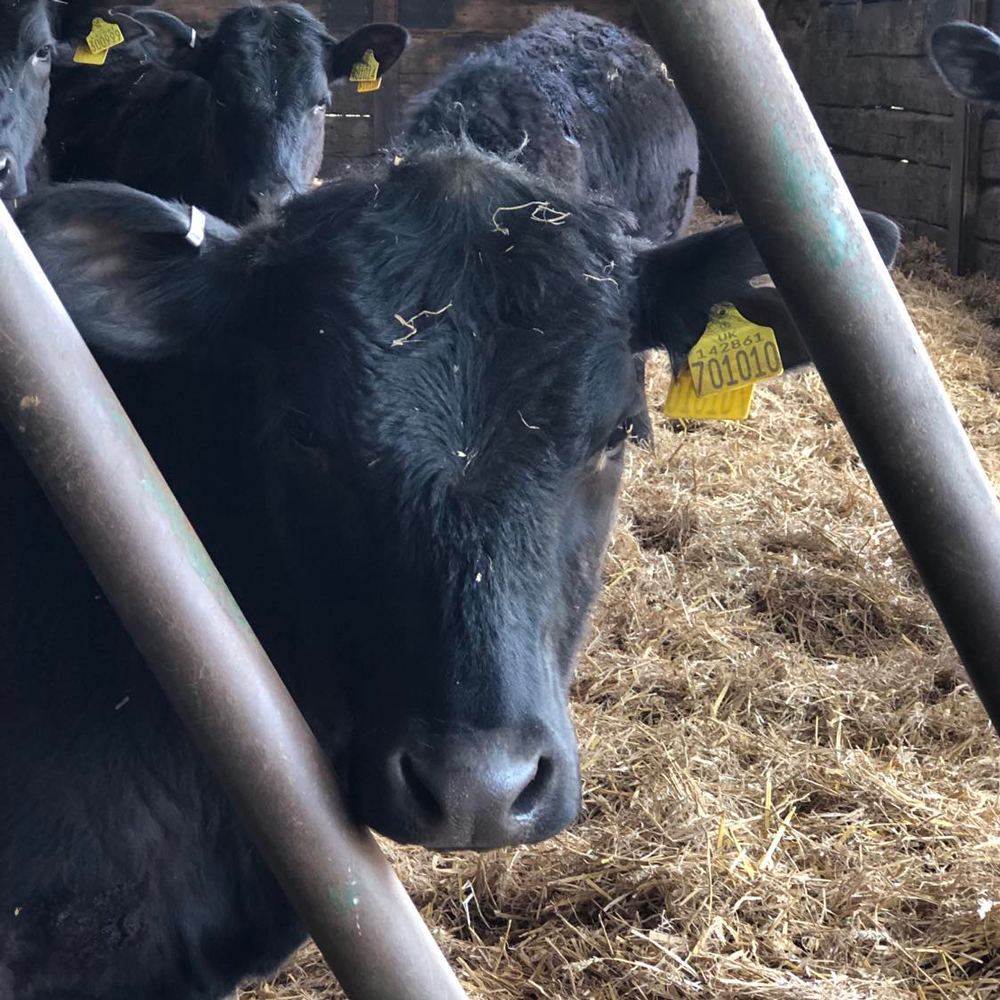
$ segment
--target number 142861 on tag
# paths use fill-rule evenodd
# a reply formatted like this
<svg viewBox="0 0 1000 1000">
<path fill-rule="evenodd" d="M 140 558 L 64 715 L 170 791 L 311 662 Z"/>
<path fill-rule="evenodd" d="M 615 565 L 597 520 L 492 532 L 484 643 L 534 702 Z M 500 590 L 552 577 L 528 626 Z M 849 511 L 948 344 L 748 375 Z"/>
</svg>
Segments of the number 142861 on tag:
<svg viewBox="0 0 1000 1000">
<path fill-rule="evenodd" d="M 714 330 L 710 327 L 689 354 L 688 361 L 695 393 L 702 396 L 730 390 L 781 375 L 783 369 L 775 337 L 772 330 L 747 323 L 743 328 Z"/>
</svg>

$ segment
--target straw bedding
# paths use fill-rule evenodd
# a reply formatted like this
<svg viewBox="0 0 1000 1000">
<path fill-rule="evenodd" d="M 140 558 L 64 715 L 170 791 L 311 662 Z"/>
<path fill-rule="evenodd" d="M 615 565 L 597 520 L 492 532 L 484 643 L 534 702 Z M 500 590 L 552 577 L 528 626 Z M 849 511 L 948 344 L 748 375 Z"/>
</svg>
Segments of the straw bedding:
<svg viewBox="0 0 1000 1000">
<path fill-rule="evenodd" d="M 476 1000 L 688 1000 L 997 1000 L 1000 990 L 1000 748 L 818 377 L 812 371 L 759 386 L 750 421 L 671 428 L 659 417 L 657 454 L 631 450 L 602 596 L 572 694 L 585 779 L 583 817 L 572 830 L 543 845 L 487 855 L 444 856 L 386 845 L 398 871 L 466 986 Z M 935 248 L 920 242 L 902 251 L 896 274 L 899 287 L 994 484 L 1000 476 L 1000 282 L 949 277 Z M 315 950 L 306 948 L 270 983 L 241 991 L 240 1000 L 316 1000 L 340 995 Z M 650 403 L 663 400 L 670 376 L 665 362 L 650 364 Z M 698 226 L 720 221 L 702 208 Z"/>
</svg>

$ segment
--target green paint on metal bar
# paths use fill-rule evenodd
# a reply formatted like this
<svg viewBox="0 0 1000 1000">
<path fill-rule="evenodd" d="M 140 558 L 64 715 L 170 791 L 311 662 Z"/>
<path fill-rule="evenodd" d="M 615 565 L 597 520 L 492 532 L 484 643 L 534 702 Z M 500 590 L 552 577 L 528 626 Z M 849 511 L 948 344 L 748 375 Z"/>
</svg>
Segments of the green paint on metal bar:
<svg viewBox="0 0 1000 1000">
<path fill-rule="evenodd" d="M 845 220 L 831 207 L 837 204 L 835 186 L 824 169 L 810 166 L 806 159 L 789 140 L 782 124 L 778 121 L 774 126 L 774 139 L 778 163 L 782 167 L 785 196 L 796 215 L 815 220 L 824 227 L 825 233 L 817 234 L 822 251 L 822 258 L 830 269 L 837 269 L 852 253 L 850 229 Z"/>
</svg>

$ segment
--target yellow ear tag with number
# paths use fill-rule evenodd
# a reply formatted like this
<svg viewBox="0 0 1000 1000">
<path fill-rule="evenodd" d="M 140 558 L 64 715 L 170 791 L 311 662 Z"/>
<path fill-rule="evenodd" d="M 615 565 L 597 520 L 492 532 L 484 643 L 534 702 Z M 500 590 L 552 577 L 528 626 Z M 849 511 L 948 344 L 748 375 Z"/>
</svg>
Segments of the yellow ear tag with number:
<svg viewBox="0 0 1000 1000">
<path fill-rule="evenodd" d="M 379 90 L 382 81 L 378 75 L 379 63 L 375 57 L 373 50 L 367 49 L 364 54 L 362 60 L 354 64 L 348 81 L 358 83 L 357 93 L 363 93 Z"/>
<path fill-rule="evenodd" d="M 745 419 L 749 413 L 754 383 L 782 375 L 783 369 L 774 330 L 749 322 L 730 302 L 712 307 L 710 320 L 705 332 L 689 353 L 687 368 L 672 382 L 664 408 L 665 416 L 678 419 Z"/>
<path fill-rule="evenodd" d="M 75 51 L 73 61 L 77 63 L 100 66 L 104 65 L 109 50 L 125 41 L 124 35 L 117 24 L 105 21 L 99 17 L 93 19 L 91 31 L 83 42 Z"/>
</svg>

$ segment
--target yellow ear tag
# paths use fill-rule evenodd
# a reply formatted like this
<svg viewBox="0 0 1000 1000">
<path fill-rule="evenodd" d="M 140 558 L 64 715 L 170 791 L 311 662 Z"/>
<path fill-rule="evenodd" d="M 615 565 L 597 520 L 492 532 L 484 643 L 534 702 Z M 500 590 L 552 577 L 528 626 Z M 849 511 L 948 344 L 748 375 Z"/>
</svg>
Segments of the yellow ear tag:
<svg viewBox="0 0 1000 1000">
<path fill-rule="evenodd" d="M 704 333 L 689 353 L 688 362 L 696 395 L 706 396 L 753 384 L 781 375 L 783 368 L 774 331 L 770 328 L 754 324 L 741 315 L 732 303 L 724 303 L 712 307 L 709 323 Z"/>
<path fill-rule="evenodd" d="M 675 419 L 710 420 L 744 420 L 749 414 L 753 392 L 753 385 L 748 385 L 734 390 L 720 392 L 700 398 L 695 392 L 691 373 L 689 369 L 684 369 L 672 380 L 663 409 L 665 417 Z"/>
<path fill-rule="evenodd" d="M 354 64 L 348 81 L 358 83 L 357 92 L 364 93 L 378 90 L 381 85 L 381 79 L 378 74 L 379 68 L 379 63 L 375 57 L 373 50 L 365 50 L 362 60 Z"/>
<path fill-rule="evenodd" d="M 98 54 L 92 53 L 86 44 L 81 44 L 75 51 L 73 58 L 73 62 L 87 65 L 102 66 L 106 62 L 108 50 L 104 50 Z"/>
<path fill-rule="evenodd" d="M 90 65 L 104 65 L 109 50 L 125 41 L 124 35 L 117 24 L 105 21 L 99 17 L 93 19 L 91 31 L 83 43 L 75 51 L 73 61 L 79 63 Z"/>
<path fill-rule="evenodd" d="M 749 322 L 730 302 L 712 306 L 709 323 L 704 333 L 688 355 L 688 367 L 672 382 L 664 408 L 665 416 L 680 419 L 744 419 L 748 416 L 754 383 L 782 375 L 783 369 L 774 330 Z"/>
</svg>

